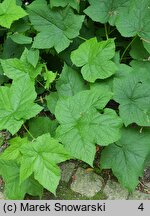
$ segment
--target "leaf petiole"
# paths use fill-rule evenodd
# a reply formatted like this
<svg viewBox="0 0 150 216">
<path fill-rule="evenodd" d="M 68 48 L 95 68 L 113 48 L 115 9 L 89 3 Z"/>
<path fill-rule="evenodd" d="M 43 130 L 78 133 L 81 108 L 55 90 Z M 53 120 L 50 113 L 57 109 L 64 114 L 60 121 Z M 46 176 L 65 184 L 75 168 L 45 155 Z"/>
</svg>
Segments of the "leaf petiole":
<svg viewBox="0 0 150 216">
<path fill-rule="evenodd" d="M 23 124 L 23 126 L 26 131 L 30 136 L 34 141 L 35 139 L 35 138 L 30 132 L 27 128 L 25 124 Z"/>
<path fill-rule="evenodd" d="M 107 41 L 109 39 L 108 34 L 107 26 L 105 22 L 104 26 L 105 28 L 105 33 Z"/>
<path fill-rule="evenodd" d="M 81 36 L 79 36 L 77 37 L 83 40 L 86 41 L 87 39 Z"/>
<path fill-rule="evenodd" d="M 121 62 L 124 56 L 129 48 L 137 37 L 137 35 L 134 37 L 133 37 L 131 41 L 125 49 L 121 56 L 120 61 Z"/>
</svg>

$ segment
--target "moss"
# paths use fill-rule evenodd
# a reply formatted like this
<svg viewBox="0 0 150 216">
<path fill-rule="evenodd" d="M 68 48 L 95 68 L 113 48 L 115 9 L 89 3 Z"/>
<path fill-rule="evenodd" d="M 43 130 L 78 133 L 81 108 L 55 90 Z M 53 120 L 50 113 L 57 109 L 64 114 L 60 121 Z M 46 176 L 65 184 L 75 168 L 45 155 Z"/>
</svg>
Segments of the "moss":
<svg viewBox="0 0 150 216">
<path fill-rule="evenodd" d="M 106 199 L 106 197 L 102 192 L 98 192 L 94 197 L 90 198 L 86 197 L 87 196 L 82 196 L 81 194 L 74 192 L 69 188 L 67 183 L 61 182 L 58 188 L 56 194 L 58 195 L 56 196 L 55 196 L 52 194 L 48 192 L 45 193 L 42 199 L 51 200 L 101 200 Z"/>
</svg>

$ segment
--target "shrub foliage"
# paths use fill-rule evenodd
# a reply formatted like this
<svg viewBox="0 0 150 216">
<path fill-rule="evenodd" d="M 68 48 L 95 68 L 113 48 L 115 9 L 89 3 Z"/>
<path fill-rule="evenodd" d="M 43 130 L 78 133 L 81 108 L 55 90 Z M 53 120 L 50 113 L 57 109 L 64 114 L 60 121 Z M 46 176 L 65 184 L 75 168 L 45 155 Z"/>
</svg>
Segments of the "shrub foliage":
<svg viewBox="0 0 150 216">
<path fill-rule="evenodd" d="M 111 169 L 121 184 L 130 191 L 134 190 L 138 183 L 139 177 L 143 175 L 145 165 L 149 162 L 150 150 L 150 20 L 150 0 L 144 0 L 36 0 L 32 1 L 10 0 L 0 0 L 0 7 L 0 129 L 2 134 L 6 131 L 11 135 L 7 143 L 7 147 L 0 155 L 0 174 L 3 178 L 5 183 L 5 192 L 8 199 L 22 199 L 28 194 L 41 197 L 44 187 L 55 195 L 61 176 L 61 171 L 58 165 L 62 162 L 72 159 L 80 160 L 94 167 L 95 156 L 99 153 L 99 169 Z M 102 146 L 101 151 L 96 152 L 97 146 Z"/>
</svg>

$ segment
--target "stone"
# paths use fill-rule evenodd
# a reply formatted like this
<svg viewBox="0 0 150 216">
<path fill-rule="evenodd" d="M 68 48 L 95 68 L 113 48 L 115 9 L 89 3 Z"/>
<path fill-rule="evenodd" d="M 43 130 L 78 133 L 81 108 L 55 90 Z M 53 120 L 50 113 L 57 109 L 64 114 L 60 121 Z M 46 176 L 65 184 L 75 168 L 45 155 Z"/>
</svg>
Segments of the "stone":
<svg viewBox="0 0 150 216">
<path fill-rule="evenodd" d="M 92 197 L 88 197 L 81 194 L 73 191 L 74 190 L 71 190 L 69 185 L 67 184 L 69 183 L 63 182 L 61 181 L 57 189 L 56 194 L 56 195 L 53 194 L 48 191 L 45 190 L 43 195 L 42 200 L 105 200 L 105 196 L 104 195 L 101 191 L 96 194 L 96 195 Z"/>
<path fill-rule="evenodd" d="M 128 197 L 128 190 L 127 190 L 123 188 L 122 188 L 120 184 L 111 180 L 112 181 L 108 180 L 104 188 L 103 192 L 106 196 L 108 200 L 126 200 Z"/>
<path fill-rule="evenodd" d="M 139 191 L 134 191 L 131 195 L 130 194 L 128 199 L 131 200 L 150 200 L 150 194 L 143 193 Z"/>
<path fill-rule="evenodd" d="M 148 190 L 149 192 L 150 190 L 150 182 L 144 182 L 144 184 Z"/>
<path fill-rule="evenodd" d="M 103 185 L 104 179 L 92 171 L 87 171 L 84 169 L 80 167 L 79 167 L 76 172 L 74 176 L 74 179 L 72 183 L 71 184 L 71 190 L 73 190 L 75 192 L 82 194 L 84 196 L 88 197 L 92 197 L 96 195 L 99 191 L 101 191 Z"/>
<path fill-rule="evenodd" d="M 62 171 L 61 176 L 61 180 L 67 183 L 68 183 L 72 176 L 74 171 L 75 165 L 75 164 L 71 162 L 66 162 L 68 163 L 63 163 L 60 167 Z"/>
</svg>

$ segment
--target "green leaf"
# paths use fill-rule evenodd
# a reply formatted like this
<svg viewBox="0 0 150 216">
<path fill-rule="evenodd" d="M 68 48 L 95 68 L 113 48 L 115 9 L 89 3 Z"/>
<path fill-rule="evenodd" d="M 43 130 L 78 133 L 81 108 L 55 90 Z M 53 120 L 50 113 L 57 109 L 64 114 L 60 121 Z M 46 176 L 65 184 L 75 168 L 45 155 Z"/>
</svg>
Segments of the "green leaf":
<svg viewBox="0 0 150 216">
<path fill-rule="evenodd" d="M 130 49 L 130 54 L 133 59 L 136 59 L 140 61 L 145 61 L 149 58 L 149 54 L 146 49 L 145 49 L 141 40 L 139 39 L 141 38 L 137 38 L 136 41 L 135 39 L 133 44 L 132 42 L 131 51 Z"/>
<path fill-rule="evenodd" d="M 137 71 L 142 68 L 143 69 L 145 69 L 148 73 L 150 70 L 150 62 L 148 61 L 140 61 L 134 60 L 130 62 L 130 63 L 134 70 L 138 70 Z"/>
<path fill-rule="evenodd" d="M 1 147 L 4 143 L 4 137 L 1 131 L 0 134 L 0 145 Z"/>
<path fill-rule="evenodd" d="M 10 30 L 12 31 L 10 32 L 19 33 L 25 33 L 26 31 L 30 32 L 29 31 L 31 27 L 29 24 L 28 19 L 22 19 L 15 21 L 11 26 Z"/>
<path fill-rule="evenodd" d="M 37 0 L 28 6 L 29 17 L 34 28 L 39 32 L 35 38 L 33 45 L 33 48 L 43 49 L 48 48 L 54 47 L 55 48 L 57 52 L 61 52 L 63 50 L 68 47 L 71 42 L 71 40 L 79 35 L 79 31 L 82 25 L 83 19 L 84 21 L 84 16 L 76 15 L 73 13 L 72 9 L 68 7 L 64 9 L 59 8 L 55 10 L 50 9 L 47 4 L 45 0 Z"/>
<path fill-rule="evenodd" d="M 149 74 L 146 70 L 142 69 L 137 72 L 137 71 L 133 71 L 133 73 L 127 77 L 123 79 L 115 79 L 114 84 L 114 98 L 119 104 L 120 102 L 119 111 L 120 115 L 125 125 L 126 126 L 132 123 L 135 123 L 141 126 L 150 126 L 150 85 L 149 87 L 150 76 Z"/>
<path fill-rule="evenodd" d="M 33 65 L 34 68 L 36 68 L 39 58 L 39 50 L 37 49 L 30 49 L 27 56 L 27 59 L 30 64 Z"/>
<path fill-rule="evenodd" d="M 97 83 L 91 83 L 90 88 L 92 90 L 93 90 L 97 91 L 100 96 L 101 94 L 101 104 L 98 104 L 97 109 L 102 109 L 113 97 L 113 93 L 109 85 L 107 85 L 109 84 L 104 82 L 104 83 L 95 82 Z"/>
<path fill-rule="evenodd" d="M 5 83 L 8 82 L 8 78 L 4 75 L 0 74 L 0 86 Z"/>
<path fill-rule="evenodd" d="M 26 79 L 26 77 L 30 76 L 30 77 L 33 81 L 37 75 L 41 72 L 43 66 L 42 64 L 38 64 L 36 68 L 29 63 L 27 59 L 27 57 L 29 52 L 26 48 L 22 55 L 20 59 L 15 58 L 3 60 L 0 61 L 3 69 L 6 75 L 10 78 L 15 80 L 19 78 Z"/>
<path fill-rule="evenodd" d="M 82 67 L 81 72 L 83 76 L 84 79 L 90 82 L 94 82 L 97 79 L 105 79 L 109 77 L 116 72 L 117 68 L 114 62 L 111 60 L 115 54 L 115 46 L 114 39 L 109 39 L 105 41 L 97 42 L 97 38 L 91 38 L 85 42 L 80 45 L 79 48 L 71 53 L 71 59 L 74 64 L 79 67 Z"/>
<path fill-rule="evenodd" d="M 53 73 L 52 71 L 48 71 L 47 68 L 44 74 L 44 80 L 46 81 L 45 86 L 46 89 L 49 89 L 51 85 L 51 83 L 53 83 L 57 75 L 57 73 Z"/>
<path fill-rule="evenodd" d="M 32 196 L 39 196 L 40 198 L 40 200 L 43 194 L 43 187 L 39 182 L 35 180 L 33 176 L 30 176 L 30 178 L 27 178 L 29 179 L 25 181 L 27 186 L 27 188 L 26 193 Z"/>
<path fill-rule="evenodd" d="M 50 0 L 50 3 L 51 7 L 66 7 L 68 5 L 77 10 L 79 10 L 79 5 L 80 1 L 78 0 Z"/>
<path fill-rule="evenodd" d="M 102 152 L 100 164 L 102 169 L 112 169 L 113 173 L 118 179 L 122 185 L 128 189 L 129 191 L 133 191 L 137 185 L 139 181 L 139 177 L 143 175 L 144 168 L 145 162 L 147 158 L 150 153 L 150 131 L 145 129 L 141 132 L 137 129 L 129 128 L 125 129 L 123 129 L 121 139 L 115 143 L 110 145 L 103 150 Z"/>
<path fill-rule="evenodd" d="M 14 34 L 9 37 L 16 43 L 19 44 L 31 44 L 32 42 L 32 38 L 24 35 L 22 34 Z"/>
<path fill-rule="evenodd" d="M 56 104 L 59 98 L 58 93 L 56 92 L 52 92 L 47 96 L 45 97 L 47 104 L 48 109 L 49 109 L 52 114 L 55 114 L 55 110 Z"/>
<path fill-rule="evenodd" d="M 10 38 L 9 36 L 5 41 L 3 45 L 3 52 L 1 58 L 5 59 L 12 58 L 20 58 L 21 55 L 24 50 L 25 46 L 24 48 L 24 45 L 20 45 L 13 42 Z"/>
<path fill-rule="evenodd" d="M 29 122 L 29 130 L 30 132 L 35 138 L 42 135 L 42 134 L 49 133 L 53 136 L 57 127 L 58 124 L 56 120 L 52 120 L 47 117 L 38 117 L 31 119 Z"/>
<path fill-rule="evenodd" d="M 150 41 L 144 41 L 143 39 L 143 44 L 145 49 L 146 49 L 149 54 L 150 54 Z"/>
<path fill-rule="evenodd" d="M 59 182 L 61 176 L 60 175 L 61 173 L 59 168 L 57 164 L 66 160 L 70 159 L 69 155 L 61 144 L 56 140 L 52 138 L 51 138 L 49 134 L 45 134 L 30 143 L 26 145 L 22 146 L 21 151 L 23 155 L 21 164 L 20 177 L 21 182 L 22 182 L 27 178 L 33 173 L 34 173 L 34 178 L 45 188 L 51 192 L 55 194 L 55 192 Z"/>
<path fill-rule="evenodd" d="M 10 27 L 13 21 L 17 20 L 27 15 L 27 14 L 21 7 L 16 5 L 16 0 L 5 0 L 1 3 L 0 4 L 0 25 L 7 28 L 11 28 Z"/>
<path fill-rule="evenodd" d="M 100 110 L 106 105 L 103 99 L 103 95 L 99 94 L 99 92 L 95 90 L 86 90 L 64 100 L 58 100 L 55 111 L 56 118 L 60 124 L 56 132 L 57 136 L 64 145 L 71 153 L 75 157 L 84 161 L 91 165 L 93 164 L 96 149 L 95 148 L 95 144 L 103 145 L 107 145 L 119 139 L 120 137 L 120 128 L 122 124 L 120 119 L 114 111 L 110 109 L 105 109 L 103 114 L 97 111 L 98 105 Z"/>
<path fill-rule="evenodd" d="M 1 174 L 3 178 L 5 183 L 4 193 L 5 193 L 7 198 L 9 199 L 16 200 L 22 200 L 24 197 L 26 193 L 28 188 L 27 189 L 27 184 L 28 180 L 25 181 L 21 184 L 19 184 L 19 172 L 20 168 L 18 164 L 14 161 L 6 161 L 0 160 L 0 176 Z"/>
<path fill-rule="evenodd" d="M 16 137 L 12 139 L 9 142 L 10 146 L 8 147 L 7 148 L 1 155 L 0 158 L 3 160 L 16 160 L 16 161 L 20 160 L 21 156 L 21 154 L 20 150 L 21 146 L 28 143 L 28 142 L 27 138 L 25 138 L 21 139 L 20 137 Z"/>
<path fill-rule="evenodd" d="M 14 82 L 13 83 L 10 88 L 8 87 L 0 87 L 0 130 L 6 129 L 12 133 L 13 134 L 15 134 L 20 128 L 26 119 L 29 119 L 37 115 L 42 109 L 43 108 L 36 104 L 35 105 L 34 101 L 36 97 L 36 93 L 34 88 L 34 84 L 27 75 L 25 79 L 19 79 Z"/>
<path fill-rule="evenodd" d="M 56 84 L 56 86 L 59 97 L 65 97 L 72 96 L 81 91 L 86 89 L 87 87 L 84 82 L 84 81 L 81 76 L 78 72 L 74 70 L 66 64 L 65 64 L 62 71 L 60 76 Z"/>
<path fill-rule="evenodd" d="M 97 1 L 93 0 L 88 0 L 90 4 L 90 6 L 86 9 L 84 10 L 85 14 L 86 14 L 94 21 L 102 23 L 107 23 L 108 21 L 110 25 L 115 25 L 115 22 L 118 17 L 122 11 L 122 8 L 126 7 L 129 3 L 129 0 L 101 0 Z"/>
<path fill-rule="evenodd" d="M 136 0 L 131 0 L 128 2 L 130 2 L 129 6 L 123 8 L 122 12 L 116 21 L 116 26 L 122 36 L 127 37 L 132 37 L 136 35 L 139 35 L 139 37 L 150 42 L 150 18 L 149 20 L 150 15 L 150 11 L 149 7 L 150 5 L 150 1 L 148 0 L 140 0 L 142 1 Z"/>
<path fill-rule="evenodd" d="M 114 77 L 118 79 L 119 78 L 120 79 L 124 78 L 128 76 L 133 72 L 133 68 L 129 66 L 126 64 L 121 64 L 117 65 L 118 67 L 118 68 L 117 72 L 116 72 Z"/>
<path fill-rule="evenodd" d="M 8 199 L 15 199 L 13 200 L 19 199 L 23 199 L 25 195 L 26 191 L 26 188 L 24 183 L 19 186 L 19 167 L 16 162 L 12 161 L 4 161 L 0 160 L 0 176 L 1 174 L 5 182 L 5 188 L 4 192 L 6 195 Z"/>
</svg>

